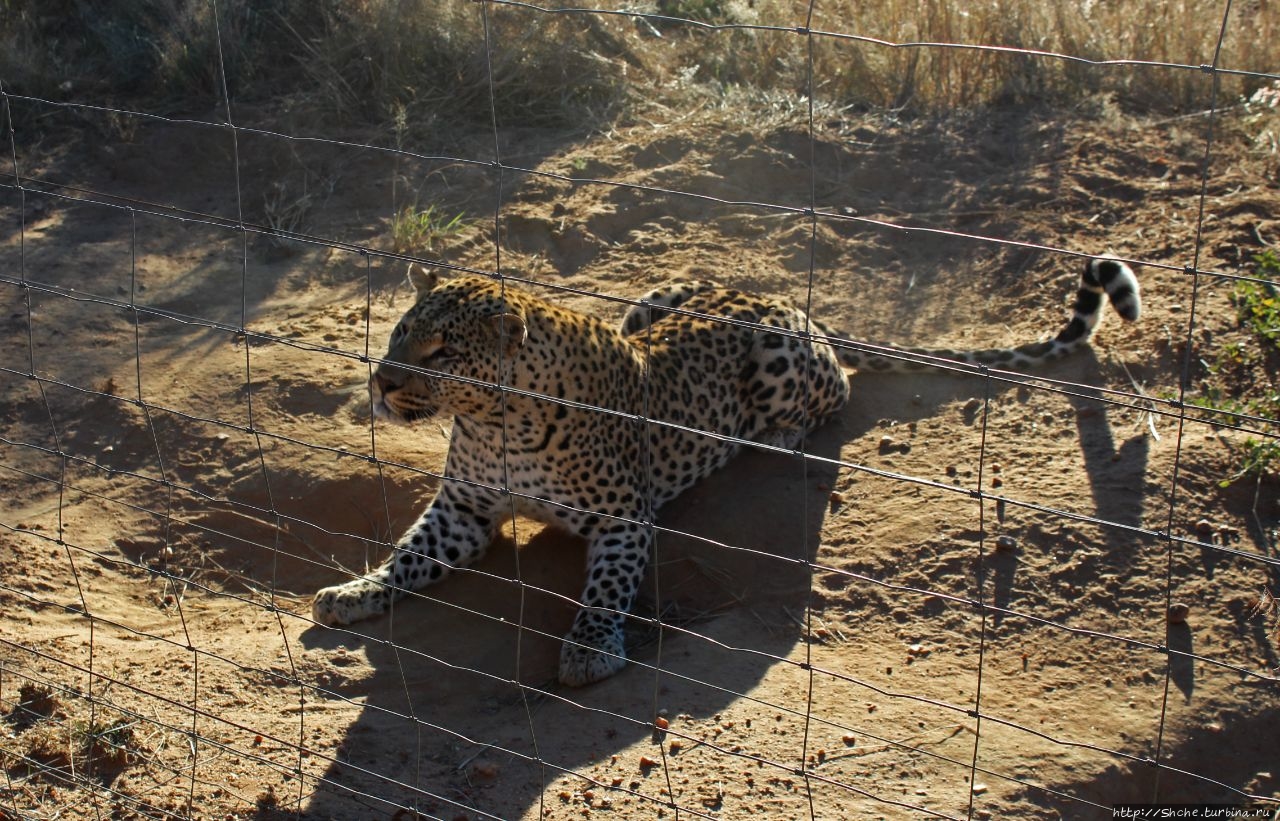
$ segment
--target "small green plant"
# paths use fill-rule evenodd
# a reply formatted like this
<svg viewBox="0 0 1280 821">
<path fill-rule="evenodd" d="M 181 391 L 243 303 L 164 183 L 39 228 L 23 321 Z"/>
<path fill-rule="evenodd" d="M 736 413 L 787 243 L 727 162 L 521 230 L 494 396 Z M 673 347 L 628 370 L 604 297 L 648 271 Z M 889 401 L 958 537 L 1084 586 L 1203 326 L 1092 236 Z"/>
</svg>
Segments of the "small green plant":
<svg viewBox="0 0 1280 821">
<path fill-rule="evenodd" d="M 1242 444 L 1240 461 L 1235 472 L 1220 483 L 1223 487 L 1243 477 L 1265 475 L 1276 465 L 1280 465 L 1280 429 L 1280 384 L 1276 383 L 1274 363 L 1280 358 L 1280 299 L 1274 283 L 1280 276 L 1280 256 L 1270 250 L 1254 257 L 1257 278 L 1265 281 L 1242 281 L 1236 287 L 1234 298 L 1240 325 L 1257 344 L 1234 340 L 1225 344 L 1212 362 L 1202 362 L 1209 376 L 1202 383 L 1199 395 L 1188 399 L 1188 404 L 1203 409 L 1208 420 L 1245 428 L 1257 432 L 1259 436 L 1247 436 Z"/>
<path fill-rule="evenodd" d="M 403 207 L 393 215 L 391 226 L 394 250 L 399 253 L 424 254 L 438 255 L 444 240 L 461 232 L 466 228 L 463 212 L 449 218 L 444 211 L 433 204 L 422 209 L 409 205 Z"/>
<path fill-rule="evenodd" d="M 1256 275 L 1271 281 L 1264 283 L 1250 281 L 1241 283 L 1237 288 L 1236 297 L 1242 322 L 1248 325 L 1259 338 L 1269 344 L 1273 349 L 1280 350 L 1280 297 L 1273 282 L 1280 274 L 1280 256 L 1269 250 L 1253 258 L 1258 266 Z"/>
</svg>

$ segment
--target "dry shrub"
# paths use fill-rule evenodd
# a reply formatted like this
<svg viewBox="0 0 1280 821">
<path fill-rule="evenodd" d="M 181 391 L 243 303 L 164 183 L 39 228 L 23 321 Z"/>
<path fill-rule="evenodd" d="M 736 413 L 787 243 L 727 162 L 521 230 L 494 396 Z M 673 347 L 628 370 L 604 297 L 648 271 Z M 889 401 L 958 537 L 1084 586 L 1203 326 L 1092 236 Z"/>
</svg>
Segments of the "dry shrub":
<svg viewBox="0 0 1280 821">
<path fill-rule="evenodd" d="M 412 119 L 428 116 L 487 122 L 490 117 L 490 91 L 499 114 L 533 124 L 559 123 L 580 107 L 609 106 L 617 85 L 607 72 L 607 60 L 597 60 L 589 29 L 570 29 L 560 17 L 540 15 L 535 20 L 519 19 L 506 8 L 488 9 L 491 49 L 485 48 L 484 8 L 477 3 L 412 0 L 394 3 L 323 4 L 318 14 L 279 19 L 279 25 L 288 33 L 290 58 L 302 80 L 289 85 L 290 96 L 352 120 L 385 120 L 406 110 Z"/>
<path fill-rule="evenodd" d="M 224 82 L 235 101 L 279 100 L 336 115 L 347 121 L 385 121 L 398 111 L 489 122 L 491 96 L 499 117 L 523 124 L 566 124 L 614 108 L 621 99 L 622 42 L 593 18 L 537 14 L 462 0 L 367 0 L 363 2 L 283 0 L 268 4 L 244 0 L 228 0 L 215 5 L 202 0 L 128 0 L 103 6 L 64 0 L 0 8 L 0 74 L 9 92 L 100 103 L 104 99 L 190 109 L 218 105 Z M 483 17 L 488 14 L 488 49 Z"/>
</svg>

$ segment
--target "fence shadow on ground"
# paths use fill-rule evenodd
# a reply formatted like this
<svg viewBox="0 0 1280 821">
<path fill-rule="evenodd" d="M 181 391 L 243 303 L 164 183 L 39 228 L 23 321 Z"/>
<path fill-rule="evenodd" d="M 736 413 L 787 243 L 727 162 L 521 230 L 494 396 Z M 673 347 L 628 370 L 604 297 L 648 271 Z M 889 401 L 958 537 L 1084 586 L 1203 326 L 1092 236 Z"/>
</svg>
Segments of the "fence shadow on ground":
<svg viewBox="0 0 1280 821">
<path fill-rule="evenodd" d="M 581 582 L 585 545 L 579 540 L 518 519 L 519 551 L 510 537 L 499 539 L 474 569 L 396 605 L 393 614 L 341 631 L 313 627 L 301 636 L 306 647 L 363 649 L 376 672 L 345 697 L 365 700 L 305 814 L 309 818 L 347 817 L 374 809 L 391 814 L 407 807 L 426 813 L 475 811 L 516 818 L 538 803 L 553 778 L 572 771 L 584 774 L 622 748 L 651 735 L 657 710 L 709 716 L 750 690 L 797 643 L 799 630 L 785 612 L 803 612 L 809 588 L 809 563 L 816 554 L 826 504 L 804 503 L 804 496 L 825 500 L 835 470 L 777 453 L 747 452 L 659 512 L 657 547 L 629 633 L 630 665 L 610 680 L 584 688 L 568 689 L 555 681 L 561 635 L 570 627 Z M 812 436 L 811 452 L 829 458 L 838 457 L 840 432 L 833 426 Z M 661 785 L 633 767 L 637 793 L 656 796 Z"/>
<path fill-rule="evenodd" d="M 1265 709 L 1252 715 L 1231 712 L 1176 740 L 1162 750 L 1159 761 L 1161 767 L 1137 761 L 1109 766 L 1101 773 L 1079 783 L 1067 785 L 1063 792 L 1108 807 L 1118 804 L 1134 803 L 1247 805 L 1239 793 L 1225 784 L 1266 795 L 1276 760 L 1274 741 L 1280 731 L 1280 711 Z M 1043 795 L 1031 799 L 1063 812 L 1063 817 L 1112 818 L 1110 811 L 1100 809 L 1091 815 L 1082 814 L 1082 804 L 1062 800 L 1045 802 Z M 1192 774 L 1214 772 L 1214 781 Z"/>
</svg>

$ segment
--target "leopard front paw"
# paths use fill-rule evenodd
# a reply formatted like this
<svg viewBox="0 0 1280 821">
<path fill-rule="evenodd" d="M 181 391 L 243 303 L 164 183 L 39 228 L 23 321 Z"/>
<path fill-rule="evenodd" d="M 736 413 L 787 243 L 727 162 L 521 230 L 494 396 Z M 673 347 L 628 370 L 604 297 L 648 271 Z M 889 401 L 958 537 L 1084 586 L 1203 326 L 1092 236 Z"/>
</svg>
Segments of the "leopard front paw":
<svg viewBox="0 0 1280 821">
<path fill-rule="evenodd" d="M 328 626 L 345 625 L 385 612 L 389 598 L 389 587 L 368 579 L 359 579 L 345 584 L 322 589 L 315 594 L 312 604 L 312 619 L 319 624 Z"/>
<path fill-rule="evenodd" d="M 605 679 L 620 671 L 627 664 L 621 619 L 613 616 L 602 617 L 583 612 L 566 638 L 561 650 L 559 672 L 559 681 L 570 686 L 581 686 Z"/>
</svg>

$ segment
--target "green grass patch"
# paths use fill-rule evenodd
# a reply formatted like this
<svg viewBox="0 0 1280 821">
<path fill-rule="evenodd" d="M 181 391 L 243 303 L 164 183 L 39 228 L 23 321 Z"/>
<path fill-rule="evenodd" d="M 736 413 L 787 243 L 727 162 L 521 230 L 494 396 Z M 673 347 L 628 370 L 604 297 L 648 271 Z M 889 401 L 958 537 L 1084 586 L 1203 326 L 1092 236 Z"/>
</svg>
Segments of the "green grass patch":
<svg viewBox="0 0 1280 821">
<path fill-rule="evenodd" d="M 1280 361 L 1280 295 L 1275 284 L 1280 278 L 1280 256 L 1271 251 L 1255 256 L 1255 276 L 1265 281 L 1243 281 L 1237 285 L 1233 296 L 1240 328 L 1246 336 L 1226 342 L 1212 362 L 1203 362 L 1206 372 L 1197 395 L 1187 400 L 1188 404 L 1203 410 L 1209 421 L 1241 428 L 1259 434 L 1246 436 L 1232 474 L 1221 482 L 1224 486 L 1244 477 L 1272 475 L 1280 459 L 1280 385 L 1276 377 L 1276 363 Z"/>
<path fill-rule="evenodd" d="M 462 212 L 450 217 L 434 204 L 422 209 L 409 205 L 403 207 L 392 217 L 391 228 L 394 250 L 399 253 L 439 256 L 445 241 L 463 231 L 467 227 Z"/>
</svg>

